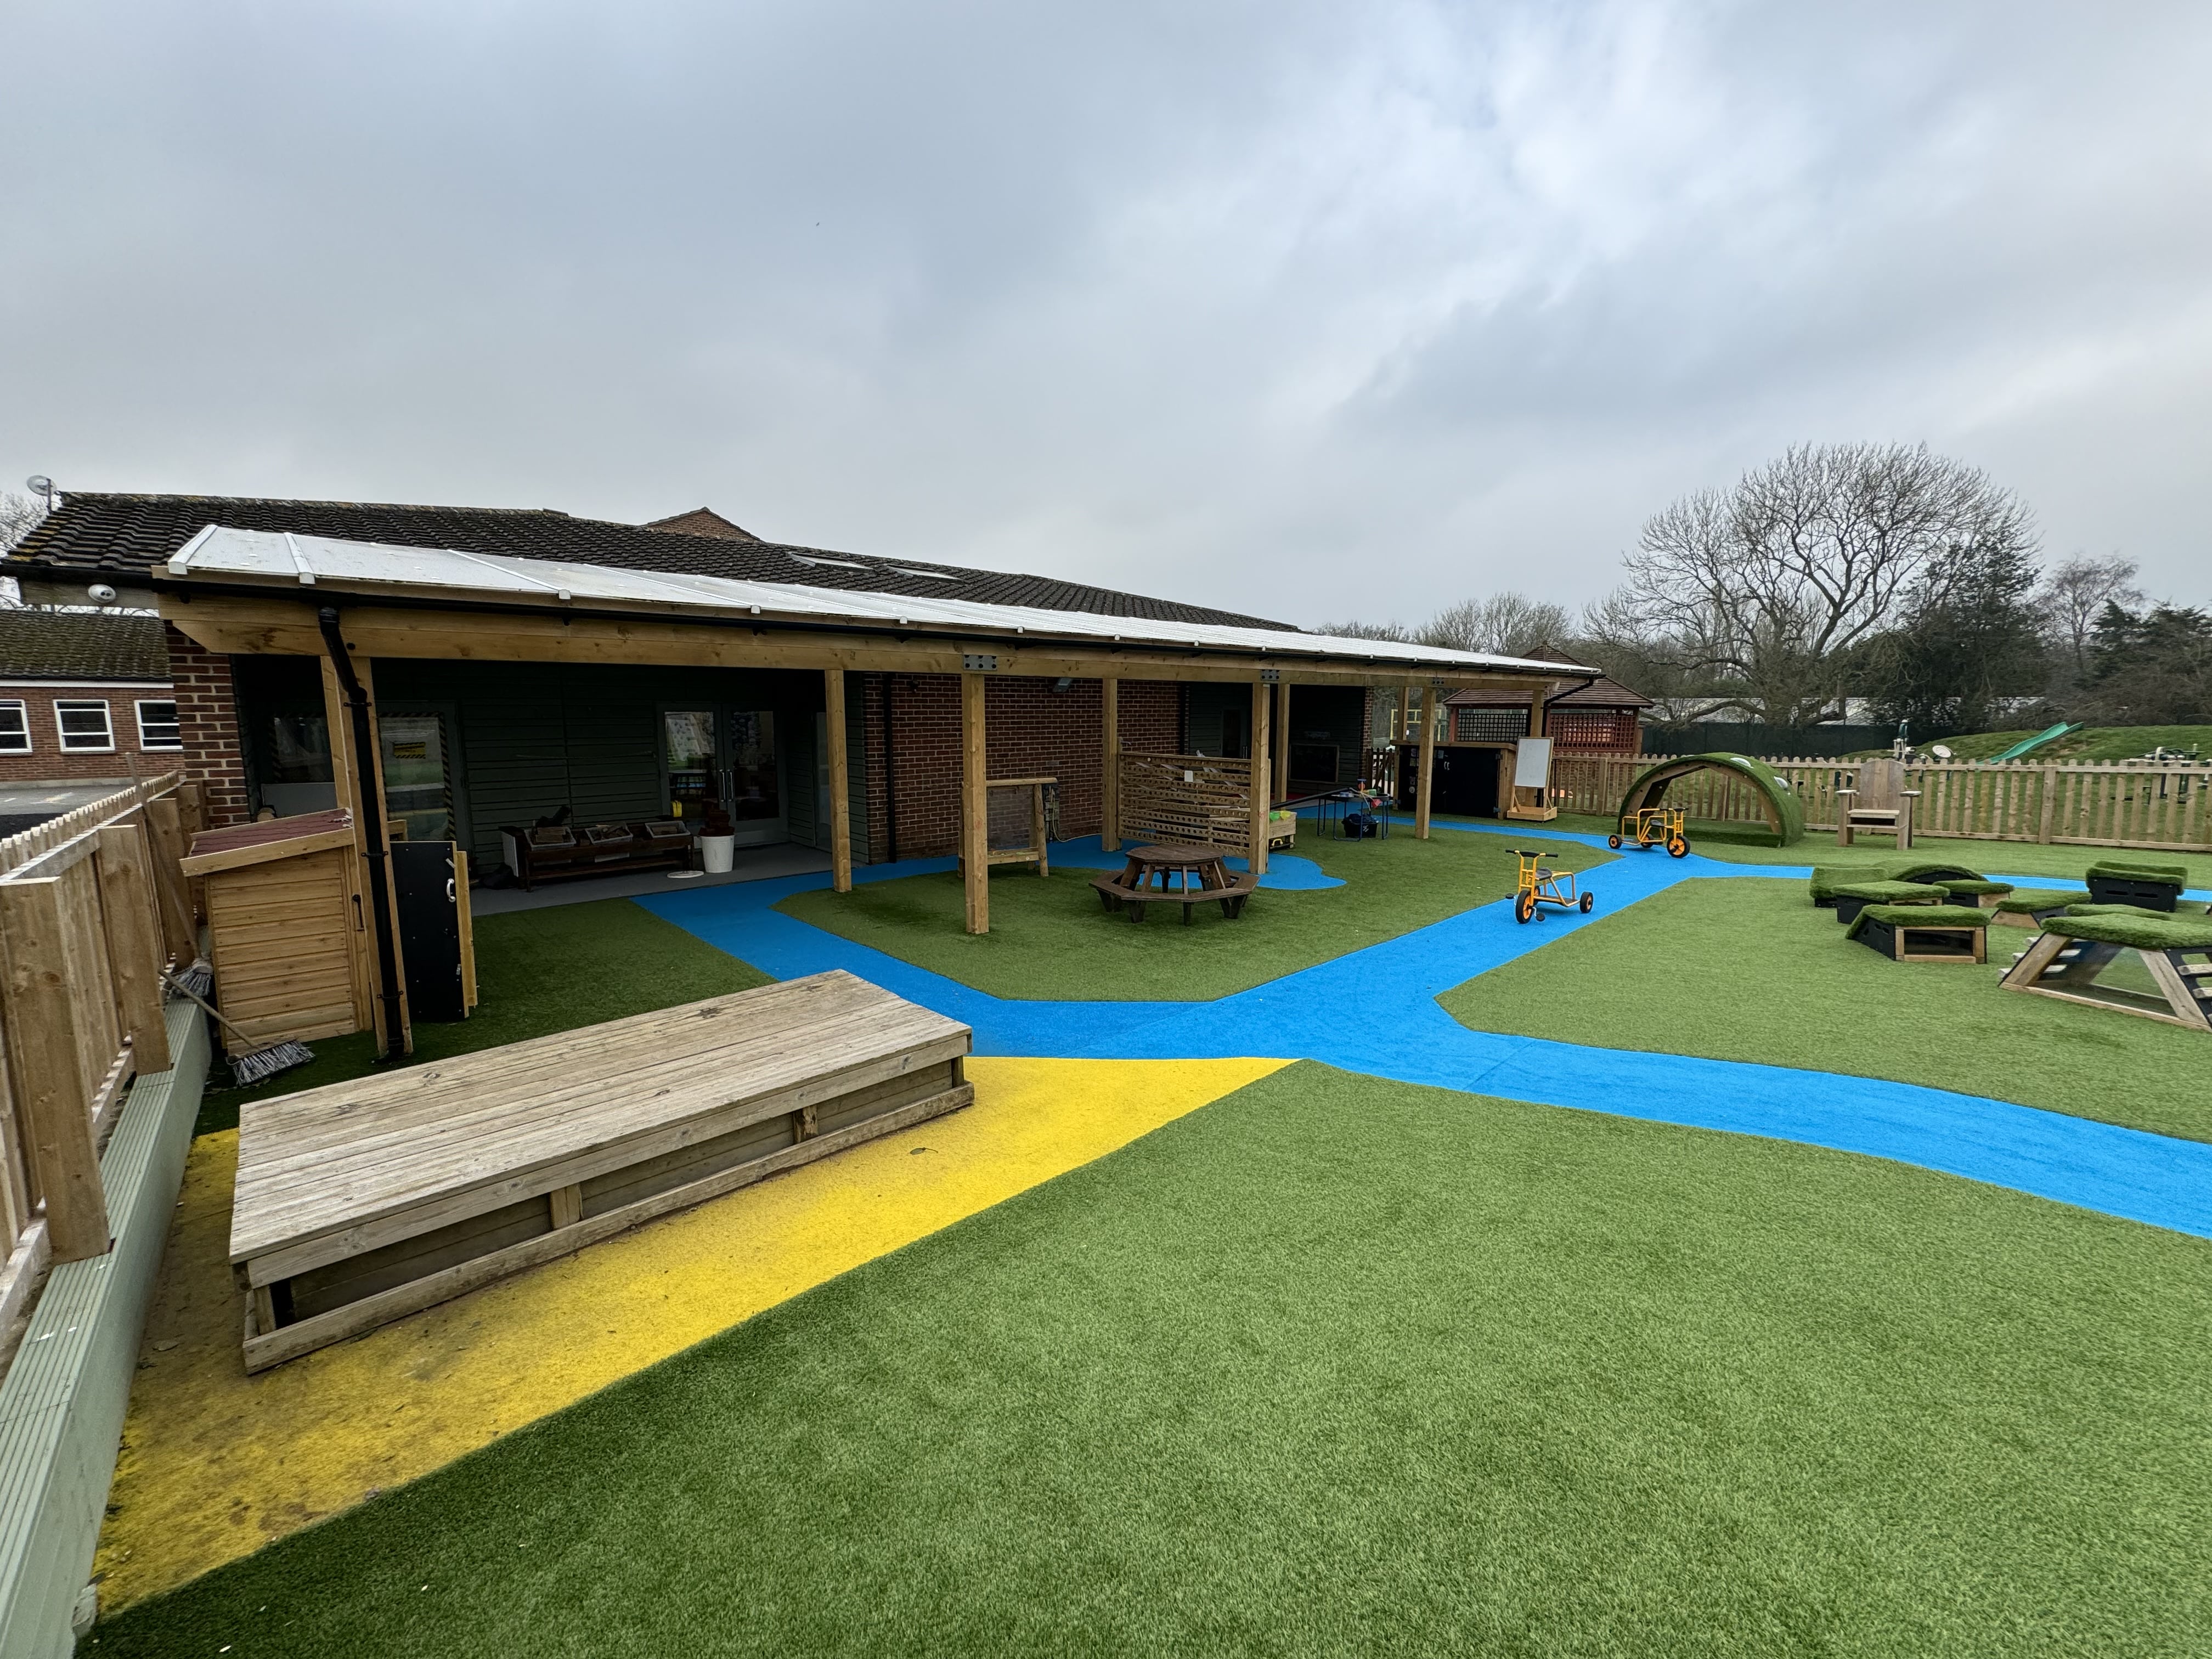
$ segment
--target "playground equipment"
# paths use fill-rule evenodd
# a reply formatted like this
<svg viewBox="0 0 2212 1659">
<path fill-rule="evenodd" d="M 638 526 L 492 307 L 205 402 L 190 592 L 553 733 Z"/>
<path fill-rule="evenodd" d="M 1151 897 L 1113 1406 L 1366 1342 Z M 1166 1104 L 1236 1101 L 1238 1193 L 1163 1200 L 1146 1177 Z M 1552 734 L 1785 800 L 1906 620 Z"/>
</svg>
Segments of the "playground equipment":
<svg viewBox="0 0 2212 1659">
<path fill-rule="evenodd" d="M 1626 840 L 1633 842 L 1638 849 L 1663 846 L 1671 857 L 1681 858 L 1690 850 L 1686 833 L 1686 810 L 1681 807 L 1656 806 L 1638 808 L 1621 817 L 1620 832 L 1607 836 L 1608 847 L 1618 851 Z"/>
<path fill-rule="evenodd" d="M 1686 812 L 1698 808 L 1696 793 L 1727 783 L 1745 786 L 1738 799 L 1761 813 L 1777 846 L 1792 845 L 1803 838 L 1802 806 L 1788 781 L 1759 760 L 1730 752 L 1665 758 L 1638 776 L 1625 793 L 1618 817 L 1626 821 L 1638 811 L 1659 805 L 1674 783 L 1682 780 L 1698 780 L 1685 787 L 1693 797 L 1683 802 Z M 1727 804 L 1728 790 L 1720 787 L 1721 801 L 1711 801 L 1697 815 L 1701 818 L 1734 818 L 1736 811 Z"/>
<path fill-rule="evenodd" d="M 1578 890 L 1576 875 L 1544 866 L 1541 853 L 1516 848 L 1518 865 L 1515 904 L 1516 921 L 1525 924 L 1537 915 L 1540 904 L 1589 914 L 1594 907 L 1594 895 Z"/>
</svg>

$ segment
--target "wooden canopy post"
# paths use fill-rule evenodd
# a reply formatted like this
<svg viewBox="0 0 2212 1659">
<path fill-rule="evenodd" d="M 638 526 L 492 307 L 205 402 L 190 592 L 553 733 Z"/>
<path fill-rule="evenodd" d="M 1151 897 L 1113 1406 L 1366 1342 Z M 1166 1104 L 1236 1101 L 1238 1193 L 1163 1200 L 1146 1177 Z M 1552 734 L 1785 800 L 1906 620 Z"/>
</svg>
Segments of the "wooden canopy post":
<svg viewBox="0 0 2212 1659">
<path fill-rule="evenodd" d="M 1433 683 L 1423 688 L 1420 716 L 1419 781 L 1414 832 L 1418 840 L 1430 839 L 1432 811 L 1432 788 L 1437 720 L 1436 688 Z"/>
<path fill-rule="evenodd" d="M 829 775 L 833 891 L 849 892 L 852 887 L 852 849 L 849 805 L 849 771 L 846 720 L 846 691 L 844 670 L 833 668 L 823 671 L 829 760 Z"/>
<path fill-rule="evenodd" d="M 961 676 L 963 756 L 961 828 L 960 841 L 965 899 L 965 932 L 973 935 L 989 932 L 986 699 L 986 678 L 981 672 L 964 672 Z"/>
<path fill-rule="evenodd" d="M 353 661 L 354 672 L 369 702 L 370 746 L 368 755 L 358 753 L 350 704 L 342 687 L 335 662 L 326 653 L 320 661 L 337 805 L 353 813 L 358 865 L 370 858 L 364 791 L 372 791 L 380 808 L 386 799 L 371 665 L 365 659 Z M 362 966 L 380 1059 L 413 1052 L 411 1016 L 407 1004 L 395 884 L 386 881 L 386 911 L 398 987 L 398 1030 L 388 1030 L 385 997 L 380 994 L 374 917 L 365 917 L 359 938 L 363 951 Z M 374 886 L 363 882 L 359 897 L 364 908 L 374 902 Z M 387 823 L 384 836 L 387 850 L 392 837 Z"/>
<path fill-rule="evenodd" d="M 1529 713 L 1527 736 L 1541 738 L 1547 735 L 1546 728 L 1546 706 L 1547 686 L 1540 684 L 1531 691 Z"/>
<path fill-rule="evenodd" d="M 0 1019 L 4 1019 L 9 1084 L 33 1178 L 44 1203 L 52 1260 L 67 1262 L 100 1256 L 107 1251 L 112 1238 L 93 1121 L 96 1079 L 88 1074 L 103 1042 L 84 1017 L 96 976 L 100 995 L 106 994 L 106 975 L 88 957 L 89 941 L 80 935 L 85 908 L 65 897 L 60 878 L 0 884 L 0 941 L 5 941 L 5 997 L 0 997 Z"/>
<path fill-rule="evenodd" d="M 1278 681 L 1274 717 L 1271 729 L 1270 755 L 1273 761 L 1273 799 L 1277 803 L 1289 798 L 1289 733 L 1291 730 L 1290 706 L 1291 687 L 1288 681 Z"/>
<path fill-rule="evenodd" d="M 1252 690 L 1249 799 L 1250 813 L 1248 858 L 1251 872 L 1256 876 L 1267 872 L 1268 817 L 1271 804 L 1268 787 L 1271 737 L 1269 728 L 1270 688 L 1267 681 L 1255 680 Z"/>
<path fill-rule="evenodd" d="M 1121 755 L 1118 718 L 1118 678 L 1108 678 L 1102 680 L 1102 849 L 1110 852 L 1120 849 L 1120 782 Z"/>
</svg>

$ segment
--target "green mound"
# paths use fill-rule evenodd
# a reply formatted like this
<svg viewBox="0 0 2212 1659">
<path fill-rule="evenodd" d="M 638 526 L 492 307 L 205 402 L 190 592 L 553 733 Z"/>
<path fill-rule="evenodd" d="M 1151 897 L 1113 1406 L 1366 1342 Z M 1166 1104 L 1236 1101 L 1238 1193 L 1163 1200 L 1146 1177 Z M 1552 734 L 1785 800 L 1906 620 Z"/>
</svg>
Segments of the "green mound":
<svg viewBox="0 0 2212 1659">
<path fill-rule="evenodd" d="M 1980 879 L 1942 878 L 1934 880 L 1932 884 L 1954 895 L 2001 895 L 2014 891 L 2011 884 Z"/>
<path fill-rule="evenodd" d="M 2033 890 L 2016 890 L 2012 896 L 1999 901 L 1995 908 L 1997 911 L 2014 915 L 2031 915 L 2043 911 L 2056 911 L 2072 905 L 2093 902 L 2093 896 L 2086 889 Z"/>
<path fill-rule="evenodd" d="M 1990 913 L 1972 907 L 1936 905 L 1924 906 L 1869 905 L 1855 917 L 1846 936 L 1854 939 L 1870 921 L 1895 928 L 1985 927 L 1990 921 Z"/>
<path fill-rule="evenodd" d="M 2130 914 L 2069 915 L 2048 918 L 2043 923 L 2044 931 L 2075 939 L 2153 951 L 2179 950 L 2212 950 L 2212 918 L 2167 916 L 2160 913 L 2134 911 L 2131 907 L 2113 907 L 2111 912 L 2129 909 Z"/>
</svg>

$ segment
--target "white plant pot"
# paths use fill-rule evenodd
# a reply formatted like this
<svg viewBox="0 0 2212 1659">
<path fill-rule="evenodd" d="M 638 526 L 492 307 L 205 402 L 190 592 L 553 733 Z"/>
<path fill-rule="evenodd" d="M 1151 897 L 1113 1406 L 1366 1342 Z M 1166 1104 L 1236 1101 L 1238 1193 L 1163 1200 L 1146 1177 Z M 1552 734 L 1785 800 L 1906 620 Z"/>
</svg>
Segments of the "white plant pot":
<svg viewBox="0 0 2212 1659">
<path fill-rule="evenodd" d="M 701 836 L 700 840 L 704 871 L 708 873 L 727 873 L 733 868 L 735 836 L 732 835 Z"/>
</svg>

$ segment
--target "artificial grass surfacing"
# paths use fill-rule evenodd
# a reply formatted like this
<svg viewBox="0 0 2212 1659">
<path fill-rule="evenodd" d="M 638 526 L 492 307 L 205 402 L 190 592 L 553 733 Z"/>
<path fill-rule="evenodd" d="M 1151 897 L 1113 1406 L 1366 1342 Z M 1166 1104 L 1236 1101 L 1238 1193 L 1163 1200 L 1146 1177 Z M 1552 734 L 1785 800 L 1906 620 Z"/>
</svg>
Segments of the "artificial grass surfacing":
<svg viewBox="0 0 2212 1659">
<path fill-rule="evenodd" d="M 98 1653 L 420 1658 L 447 1655 L 1322 1652 L 1711 1655 L 2184 1653 L 2212 1612 L 2198 1558 L 2212 1298 L 2204 1243 L 1878 1159 L 1395 1085 L 1304 1064 L 1275 1074 L 1115 1154 L 837 1279 L 460 1462 L 98 1626 Z"/>
<path fill-rule="evenodd" d="M 1940 854 L 1964 869 L 1995 875 L 2025 875 L 2063 879 L 2068 884 L 2080 884 L 2088 866 L 2100 860 L 2125 854 L 2099 848 L 2008 841 L 1948 838 L 1916 833 L 1912 852 L 1899 856 L 1887 837 L 1869 837 L 1852 848 L 1837 848 L 1832 832 L 1813 831 L 1796 846 L 1778 848 L 1738 838 L 1736 832 L 1754 833 L 1751 824 L 1723 825 L 1692 822 L 1689 827 L 1692 852 L 1724 862 L 1811 866 L 1835 860 L 1860 860 L 1889 867 Z M 2212 855 L 2160 851 L 2147 856 L 2186 867 L 2191 887 L 2212 887 Z M 1545 829 L 1603 836 L 1618 828 L 1610 817 L 1562 813 Z"/>
<path fill-rule="evenodd" d="M 800 920 L 1003 999 L 1085 1000 L 1205 1000 L 1227 995 L 1390 939 L 1513 893 L 1517 865 L 1510 838 L 1442 830 L 1425 843 L 1401 829 L 1389 840 L 1334 841 L 1312 837 L 1299 850 L 1345 886 L 1306 891 L 1255 891 L 1236 921 L 1222 917 L 1218 903 L 1200 904 L 1186 927 L 1172 906 L 1153 904 L 1141 925 L 1103 910 L 1090 884 L 1098 870 L 1057 870 L 1046 880 L 1024 869 L 1004 868 L 990 880 L 991 932 L 979 936 L 964 933 L 963 882 L 954 872 L 858 884 L 847 895 L 822 889 L 790 895 L 776 908 Z M 1570 843 L 1542 842 L 1547 861 L 1576 872 L 1609 861 L 1613 854 Z"/>
<path fill-rule="evenodd" d="M 1438 1000 L 1458 1019 L 1479 1030 L 1881 1078 L 1978 1095 L 2193 1139 L 2212 1140 L 2212 1095 L 2203 1081 L 2212 1040 L 2180 1028 L 1999 988 L 2010 954 L 1995 945 L 2028 943 L 2026 933 L 1992 933 L 1992 961 L 1983 966 L 1897 963 L 1847 945 L 1826 914 L 1805 906 L 1796 882 L 1741 877 L 1684 884 L 1611 915 L 1452 990 Z M 1618 994 L 1626 963 L 1638 964 L 1633 996 Z"/>
<path fill-rule="evenodd" d="M 415 1051 L 403 1064 L 419 1064 L 769 983 L 769 977 L 626 899 L 609 899 L 480 918 L 473 925 L 480 1003 L 465 1021 L 414 1024 Z M 376 1069 L 372 1033 L 313 1041 L 313 1061 L 247 1089 L 229 1088 L 229 1064 L 218 1054 L 194 1134 L 236 1127 L 240 1106 L 247 1102 L 362 1077 Z"/>
</svg>

